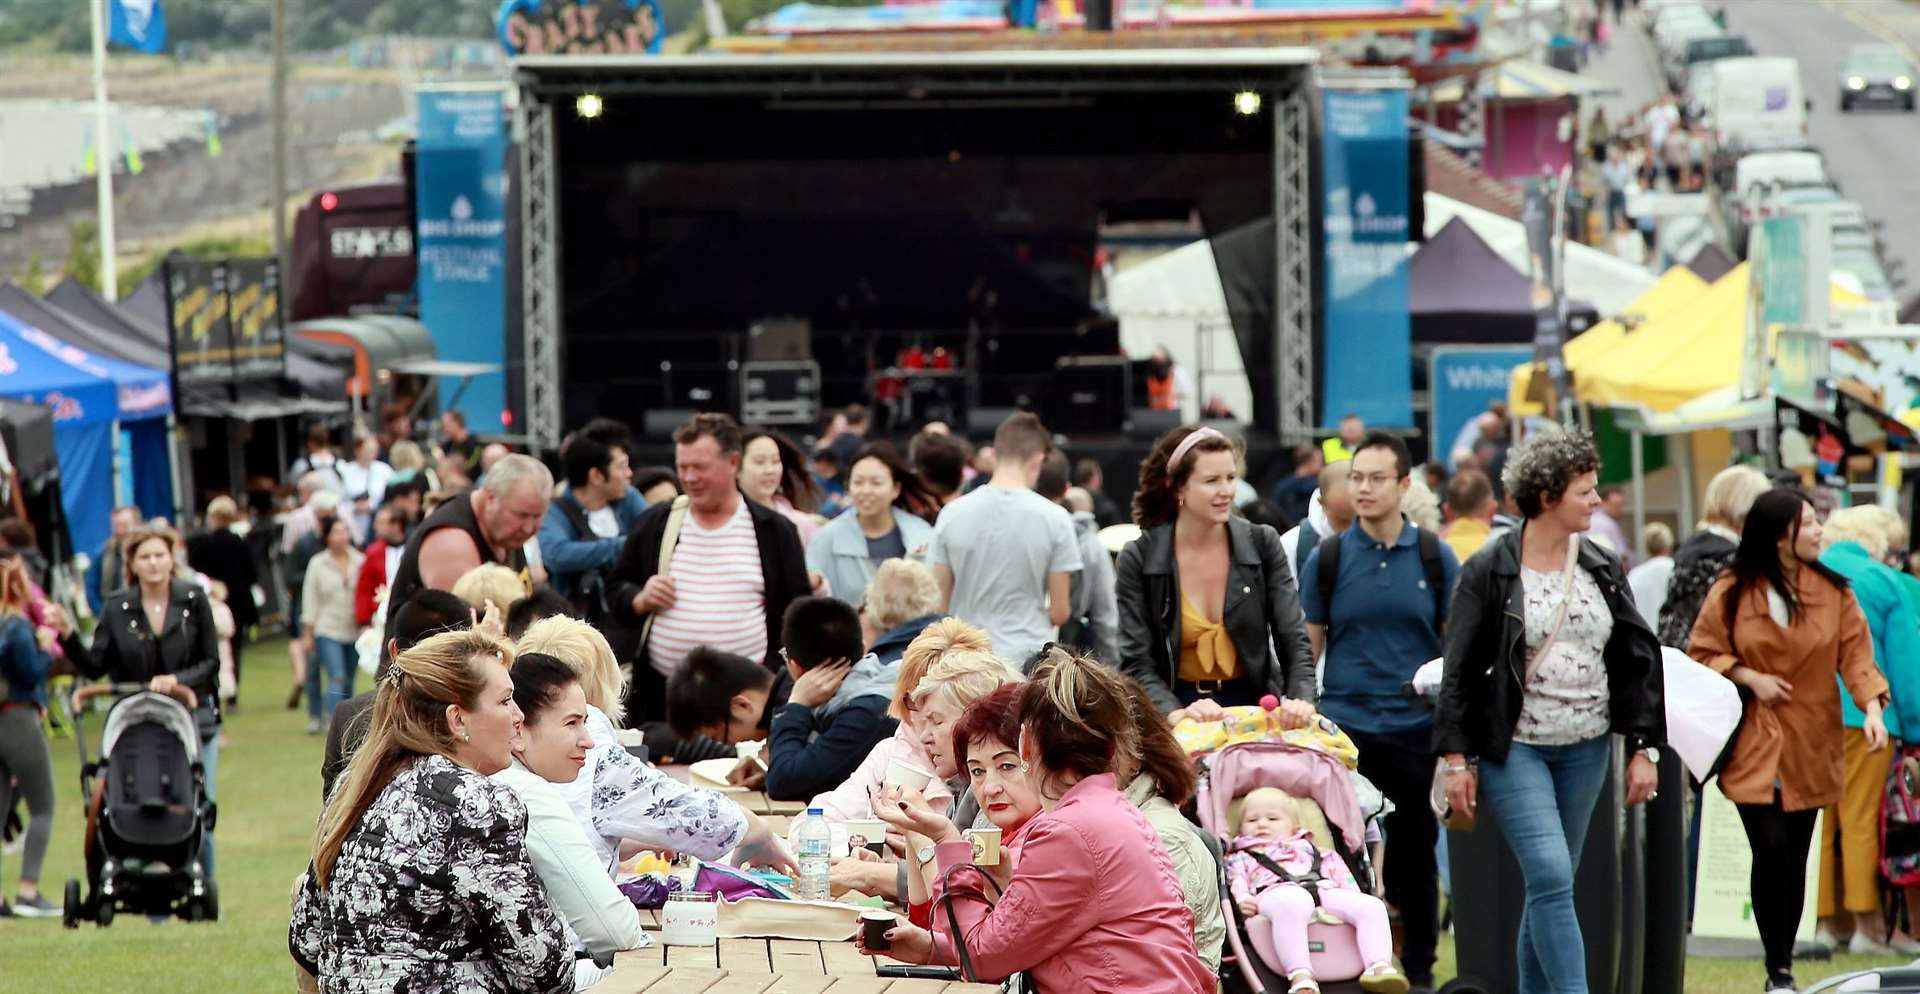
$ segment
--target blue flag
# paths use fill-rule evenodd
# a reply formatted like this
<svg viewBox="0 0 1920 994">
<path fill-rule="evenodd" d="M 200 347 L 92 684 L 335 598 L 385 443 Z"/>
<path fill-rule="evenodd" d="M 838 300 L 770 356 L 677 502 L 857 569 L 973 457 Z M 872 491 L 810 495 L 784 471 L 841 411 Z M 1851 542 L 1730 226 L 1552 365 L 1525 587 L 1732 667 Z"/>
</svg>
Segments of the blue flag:
<svg viewBox="0 0 1920 994">
<path fill-rule="evenodd" d="M 166 18 L 159 0 L 108 0 L 109 42 L 146 53 L 157 54 L 166 48 Z"/>
</svg>

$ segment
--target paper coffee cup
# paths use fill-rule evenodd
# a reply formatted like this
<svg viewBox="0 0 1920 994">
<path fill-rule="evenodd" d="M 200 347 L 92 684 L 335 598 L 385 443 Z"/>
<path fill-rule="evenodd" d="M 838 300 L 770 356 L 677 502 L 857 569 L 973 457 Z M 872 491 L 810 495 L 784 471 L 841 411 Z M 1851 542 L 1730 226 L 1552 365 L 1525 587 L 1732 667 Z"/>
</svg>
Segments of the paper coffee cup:
<svg viewBox="0 0 1920 994">
<path fill-rule="evenodd" d="M 629 748 L 643 745 L 645 736 L 644 730 L 627 728 L 617 730 L 617 738 L 620 745 Z"/>
<path fill-rule="evenodd" d="M 1001 862 L 1001 830 L 996 828 L 988 829 L 969 829 L 963 834 L 972 847 L 974 864 L 978 866 L 995 866 Z"/>
<path fill-rule="evenodd" d="M 885 822 L 875 819 L 851 820 L 845 823 L 847 835 L 847 855 L 853 855 L 854 848 L 863 847 L 883 856 L 886 846 L 887 826 Z"/>
<path fill-rule="evenodd" d="M 898 759 L 891 759 L 888 764 L 883 782 L 888 786 L 902 786 L 922 791 L 933 777 L 933 773 Z"/>
<path fill-rule="evenodd" d="M 897 925 L 898 919 L 894 913 L 883 910 L 874 909 L 863 912 L 860 916 L 864 947 L 870 951 L 885 951 L 892 947 L 885 934 Z"/>
</svg>

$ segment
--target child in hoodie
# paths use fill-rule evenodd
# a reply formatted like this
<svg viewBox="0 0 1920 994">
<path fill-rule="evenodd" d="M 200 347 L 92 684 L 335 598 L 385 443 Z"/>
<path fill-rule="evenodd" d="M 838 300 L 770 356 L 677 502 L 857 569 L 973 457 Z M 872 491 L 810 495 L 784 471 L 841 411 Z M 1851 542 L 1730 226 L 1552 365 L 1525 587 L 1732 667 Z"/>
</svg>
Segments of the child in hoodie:
<svg viewBox="0 0 1920 994">
<path fill-rule="evenodd" d="M 831 597 L 809 597 L 795 600 L 783 614 L 783 660 L 794 681 L 788 700 L 771 721 L 764 791 L 771 799 L 804 801 L 847 780 L 874 746 L 894 734 L 897 722 L 886 713 L 898 678 L 899 661 L 884 662 L 865 652 L 858 612 L 850 605 Z"/>
<path fill-rule="evenodd" d="M 1368 966 L 1359 983 L 1368 994 L 1407 994 L 1408 979 L 1391 965 L 1392 941 L 1385 903 L 1361 890 L 1339 854 L 1319 849 L 1303 822 L 1301 801 L 1282 791 L 1265 787 L 1249 792 L 1244 799 L 1239 832 L 1226 857 L 1229 889 L 1243 916 L 1263 915 L 1272 931 L 1274 948 L 1288 976 L 1291 994 L 1318 993 L 1309 955 L 1307 929 L 1317 904 L 1354 927 L 1361 959 Z"/>
</svg>

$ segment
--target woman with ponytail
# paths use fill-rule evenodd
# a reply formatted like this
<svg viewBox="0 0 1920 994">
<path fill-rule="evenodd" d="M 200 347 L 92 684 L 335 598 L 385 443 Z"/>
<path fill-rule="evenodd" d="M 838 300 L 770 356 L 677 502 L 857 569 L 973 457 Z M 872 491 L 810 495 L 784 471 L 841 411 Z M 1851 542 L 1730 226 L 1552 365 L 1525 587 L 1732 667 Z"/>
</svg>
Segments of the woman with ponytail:
<svg viewBox="0 0 1920 994">
<path fill-rule="evenodd" d="M 971 845 L 963 838 L 937 844 L 932 932 L 905 924 L 888 931 L 889 956 L 906 962 L 959 962 L 972 981 L 995 982 L 1025 972 L 1036 994 L 1212 994 L 1219 981 L 1195 953 L 1193 913 L 1186 907 L 1175 871 L 1152 826 L 1117 785 L 1116 773 L 1138 763 L 1140 734 L 1132 692 L 1120 675 L 1093 660 L 1060 652 L 1045 656 L 1021 692 L 1019 756 L 1043 809 L 1020 830 L 1018 863 L 996 902 L 987 871 L 974 865 Z M 944 819 L 917 805 L 902 803 L 875 812 L 898 829 L 939 837 Z"/>
<path fill-rule="evenodd" d="M 512 651 L 504 642 L 475 630 L 434 635 L 398 656 L 376 690 L 369 732 L 340 779 L 319 821 L 312 861 L 293 908 L 288 940 L 293 956 L 327 990 L 431 994 L 571 991 L 574 971 L 570 942 L 531 864 L 526 844 L 527 809 L 509 787 L 488 777 L 510 766 L 514 733 L 522 719 L 509 673 Z"/>
</svg>

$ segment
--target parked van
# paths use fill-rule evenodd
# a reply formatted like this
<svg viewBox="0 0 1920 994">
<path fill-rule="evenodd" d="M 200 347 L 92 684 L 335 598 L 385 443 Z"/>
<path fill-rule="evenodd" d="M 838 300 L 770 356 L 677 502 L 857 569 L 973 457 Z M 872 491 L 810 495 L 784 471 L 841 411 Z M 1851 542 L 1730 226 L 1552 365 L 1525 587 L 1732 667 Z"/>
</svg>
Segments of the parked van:
<svg viewBox="0 0 1920 994">
<path fill-rule="evenodd" d="M 1788 146 L 1790 142 L 1804 140 L 1807 133 L 1808 101 L 1796 59 L 1777 57 L 1735 57 L 1713 61 L 1713 124 L 1716 142 L 1721 147 L 1739 146 L 1749 148 Z"/>
<path fill-rule="evenodd" d="M 1735 168 L 1735 181 L 1732 189 L 1722 191 L 1727 227 L 1737 254 L 1744 259 L 1748 232 L 1757 221 L 1776 212 L 1778 198 L 1784 191 L 1829 188 L 1833 185 L 1827 174 L 1822 157 L 1814 151 L 1778 151 L 1750 154 L 1740 159 Z"/>
</svg>

